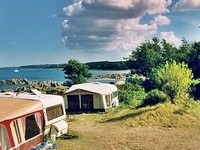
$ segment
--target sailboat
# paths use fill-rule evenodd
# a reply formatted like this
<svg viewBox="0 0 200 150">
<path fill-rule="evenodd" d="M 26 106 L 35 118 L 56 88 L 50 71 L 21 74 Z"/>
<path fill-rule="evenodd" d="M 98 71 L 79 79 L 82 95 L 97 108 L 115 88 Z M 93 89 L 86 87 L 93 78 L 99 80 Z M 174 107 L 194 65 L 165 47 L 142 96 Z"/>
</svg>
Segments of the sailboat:
<svg viewBox="0 0 200 150">
<path fill-rule="evenodd" d="M 16 73 L 20 71 L 16 68 L 14 71 Z"/>
</svg>

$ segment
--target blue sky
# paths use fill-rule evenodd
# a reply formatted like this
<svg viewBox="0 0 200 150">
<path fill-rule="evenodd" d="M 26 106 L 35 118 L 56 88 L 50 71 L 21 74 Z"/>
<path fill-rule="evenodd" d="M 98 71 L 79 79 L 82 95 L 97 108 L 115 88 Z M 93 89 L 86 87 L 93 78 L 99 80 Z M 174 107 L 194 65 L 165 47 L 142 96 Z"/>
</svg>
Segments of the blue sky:
<svg viewBox="0 0 200 150">
<path fill-rule="evenodd" d="M 0 0 L 0 67 L 11 66 L 17 66 L 33 64 L 43 64 L 66 63 L 70 59 L 76 59 L 81 62 L 100 61 L 105 60 L 110 61 L 123 60 L 123 57 L 127 57 L 140 43 L 153 37 L 165 38 L 169 42 L 179 46 L 183 37 L 190 41 L 200 41 L 200 1 L 194 0 L 49 0 Z"/>
</svg>

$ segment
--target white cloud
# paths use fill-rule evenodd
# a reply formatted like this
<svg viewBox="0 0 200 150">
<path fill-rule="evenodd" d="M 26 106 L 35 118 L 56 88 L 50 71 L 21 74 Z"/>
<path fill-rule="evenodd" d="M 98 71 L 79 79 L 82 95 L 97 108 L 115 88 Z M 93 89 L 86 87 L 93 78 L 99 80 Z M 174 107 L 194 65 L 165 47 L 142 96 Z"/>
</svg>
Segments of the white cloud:
<svg viewBox="0 0 200 150">
<path fill-rule="evenodd" d="M 171 0 L 81 0 L 73 4 L 63 8 L 63 14 L 67 17 L 79 17 L 84 18 L 82 17 L 97 19 L 126 19 L 135 18 L 143 15 L 147 13 L 150 14 L 154 14 L 168 12 L 167 6 L 171 5 Z"/>
<path fill-rule="evenodd" d="M 71 16 L 79 13 L 83 10 L 82 5 L 82 1 L 78 1 L 80 2 L 77 2 L 73 4 L 68 6 L 69 7 L 65 7 L 64 6 L 63 11 L 67 16 Z"/>
<path fill-rule="evenodd" d="M 175 44 L 176 46 L 180 46 L 181 44 L 182 43 L 180 38 L 176 37 L 173 31 L 169 31 L 171 32 L 161 32 L 161 38 L 166 40 L 167 42 Z"/>
<path fill-rule="evenodd" d="M 65 19 L 62 23 L 63 28 L 62 39 L 65 44 L 69 49 L 76 50 L 84 50 L 88 52 L 111 51 L 111 50 L 124 51 L 124 52 L 131 51 L 139 44 L 147 38 L 154 36 L 157 31 L 159 25 L 166 25 L 170 23 L 170 21 L 166 16 L 158 15 L 153 21 L 146 24 L 141 24 L 141 18 L 146 14 L 152 15 L 156 15 L 162 13 L 168 12 L 167 6 L 171 5 L 171 0 L 80 0 L 75 2 L 71 5 L 63 8 L 63 14 Z"/>
<path fill-rule="evenodd" d="M 181 0 L 177 2 L 173 8 L 173 10 L 178 11 L 192 10 L 196 10 L 200 9 L 200 1 L 198 0 Z"/>
<path fill-rule="evenodd" d="M 165 16 L 159 15 L 155 17 L 153 21 L 151 21 L 151 24 L 162 25 L 169 25 L 171 23 L 170 19 L 169 19 Z"/>
</svg>

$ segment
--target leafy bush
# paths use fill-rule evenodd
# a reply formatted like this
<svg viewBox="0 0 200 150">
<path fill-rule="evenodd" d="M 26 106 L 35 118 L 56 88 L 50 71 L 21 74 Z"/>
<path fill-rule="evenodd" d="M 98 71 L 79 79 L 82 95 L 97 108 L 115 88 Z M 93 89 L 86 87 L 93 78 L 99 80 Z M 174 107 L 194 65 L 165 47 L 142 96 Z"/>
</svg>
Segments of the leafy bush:
<svg viewBox="0 0 200 150">
<path fill-rule="evenodd" d="M 199 100 L 200 98 L 200 78 L 193 80 L 192 79 L 191 88 L 190 94 L 194 97 L 195 100 Z"/>
<path fill-rule="evenodd" d="M 165 93 L 156 89 L 155 90 L 151 90 L 143 101 L 141 105 L 142 107 L 144 106 L 146 106 L 151 105 L 149 106 L 155 105 L 159 103 L 162 103 L 166 101 L 167 99 L 167 97 Z"/>
<path fill-rule="evenodd" d="M 140 76 L 136 74 L 132 75 L 130 75 L 126 77 L 126 82 L 129 82 L 135 85 L 142 85 L 145 79 L 145 77 L 144 76 Z"/>
<path fill-rule="evenodd" d="M 162 67 L 158 69 L 154 70 L 154 74 L 153 76 L 155 83 L 159 85 L 161 88 L 161 90 L 167 94 L 173 104 L 177 103 L 176 102 L 176 98 L 177 98 L 184 95 L 184 94 L 188 93 L 188 91 L 190 87 L 193 76 L 192 71 L 188 68 L 187 64 L 183 63 L 176 63 L 174 60 L 173 63 L 168 63 L 168 62 Z"/>
<path fill-rule="evenodd" d="M 131 83 L 127 82 L 127 83 L 118 86 L 119 96 L 119 101 L 123 104 L 132 106 L 136 106 L 136 105 L 140 104 L 141 101 L 145 98 L 146 94 L 143 87 L 139 85 L 135 85 Z"/>
</svg>

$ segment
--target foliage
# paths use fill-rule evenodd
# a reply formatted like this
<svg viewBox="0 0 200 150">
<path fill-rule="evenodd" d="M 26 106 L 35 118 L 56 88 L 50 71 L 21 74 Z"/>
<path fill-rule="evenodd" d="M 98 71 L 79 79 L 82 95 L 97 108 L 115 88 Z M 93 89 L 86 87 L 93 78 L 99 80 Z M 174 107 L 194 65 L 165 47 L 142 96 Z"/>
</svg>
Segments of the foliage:
<svg viewBox="0 0 200 150">
<path fill-rule="evenodd" d="M 65 84 L 69 86 L 73 85 L 74 84 L 78 84 L 86 82 L 88 78 L 92 77 L 92 74 L 89 72 L 88 67 L 87 65 L 79 63 L 77 60 L 69 60 L 67 65 L 65 66 L 63 70 L 66 76 L 65 77 L 67 80 Z"/>
<path fill-rule="evenodd" d="M 191 89 L 190 94 L 195 98 L 193 99 L 200 100 L 200 78 L 192 80 L 191 87 Z"/>
<path fill-rule="evenodd" d="M 102 61 L 98 62 L 89 62 L 85 64 L 88 65 L 89 69 L 102 70 L 124 70 L 129 69 L 128 66 L 127 62 L 125 61 L 117 61 L 113 62 L 105 61 Z"/>
<path fill-rule="evenodd" d="M 134 74 L 134 75 L 131 74 L 126 77 L 126 82 L 127 82 L 131 83 L 135 85 L 135 84 L 138 85 L 142 85 L 145 79 L 145 77 L 143 76 L 139 76 L 138 74 Z"/>
<path fill-rule="evenodd" d="M 161 50 L 163 61 L 164 62 L 168 61 L 169 62 L 177 61 L 178 63 L 179 59 L 179 55 L 177 55 L 178 50 L 175 46 L 170 43 L 167 43 L 165 39 L 164 38 L 161 42 L 161 46 L 162 48 Z"/>
<path fill-rule="evenodd" d="M 161 86 L 162 91 L 166 93 L 169 97 L 172 103 L 176 103 L 175 98 L 187 93 L 190 87 L 193 76 L 192 72 L 184 62 L 182 63 L 176 63 L 175 61 L 172 63 L 167 62 L 164 66 L 154 71 L 155 75 L 154 76 L 155 83 L 156 83 Z"/>
<path fill-rule="evenodd" d="M 147 76 L 149 72 L 150 72 L 152 68 L 155 68 L 161 64 L 163 64 L 162 63 L 161 48 L 159 40 L 156 38 L 151 39 L 153 40 L 147 41 L 143 43 L 134 50 L 133 50 L 131 55 L 129 56 L 128 60 L 130 67 L 128 67 L 136 71 L 136 73 L 141 74 L 145 76 Z"/>
<path fill-rule="evenodd" d="M 196 42 L 193 44 L 193 48 L 190 54 L 188 60 L 189 58 L 188 62 L 188 66 L 192 69 L 194 76 L 194 78 L 200 78 L 200 70 L 199 72 L 200 68 L 200 42 Z"/>
<path fill-rule="evenodd" d="M 176 53 L 178 59 L 174 61 L 179 62 L 184 62 L 188 64 L 188 63 L 190 60 L 190 56 L 192 52 L 194 49 L 194 43 L 191 43 L 185 39 L 182 39 L 182 43 L 181 45 Z"/>
<path fill-rule="evenodd" d="M 142 107 L 146 106 L 150 105 L 148 106 L 156 105 L 156 104 L 165 102 L 167 99 L 167 97 L 165 93 L 161 91 L 160 91 L 157 89 L 153 90 L 151 90 L 147 95 L 145 99 L 143 101 L 141 105 Z"/>
<path fill-rule="evenodd" d="M 146 94 L 143 87 L 139 85 L 130 83 L 131 82 L 126 82 L 125 84 L 121 85 L 118 86 L 119 97 L 119 101 L 124 104 L 127 105 L 131 106 L 135 106 L 139 105 L 146 95 Z"/>
<path fill-rule="evenodd" d="M 157 68 L 162 67 L 165 63 L 166 61 L 171 62 L 176 61 L 177 63 L 182 62 L 188 63 L 189 59 L 190 60 L 189 56 L 194 57 L 193 61 L 197 60 L 198 62 L 200 61 L 196 59 L 199 57 L 192 56 L 196 54 L 196 53 L 190 56 L 190 52 L 191 53 L 193 49 L 197 49 L 197 45 L 195 48 L 192 46 L 195 44 L 190 43 L 184 39 L 182 39 L 182 43 L 180 47 L 178 48 L 174 45 L 171 43 L 166 42 L 165 38 L 161 41 L 160 41 L 156 38 L 152 38 L 151 40 L 141 43 L 136 49 L 132 51 L 132 53 L 127 60 L 129 63 L 129 68 L 135 72 L 136 73 L 141 74 L 147 77 L 148 77 L 152 70 L 152 68 Z M 193 62 L 190 61 L 192 67 Z"/>
</svg>

